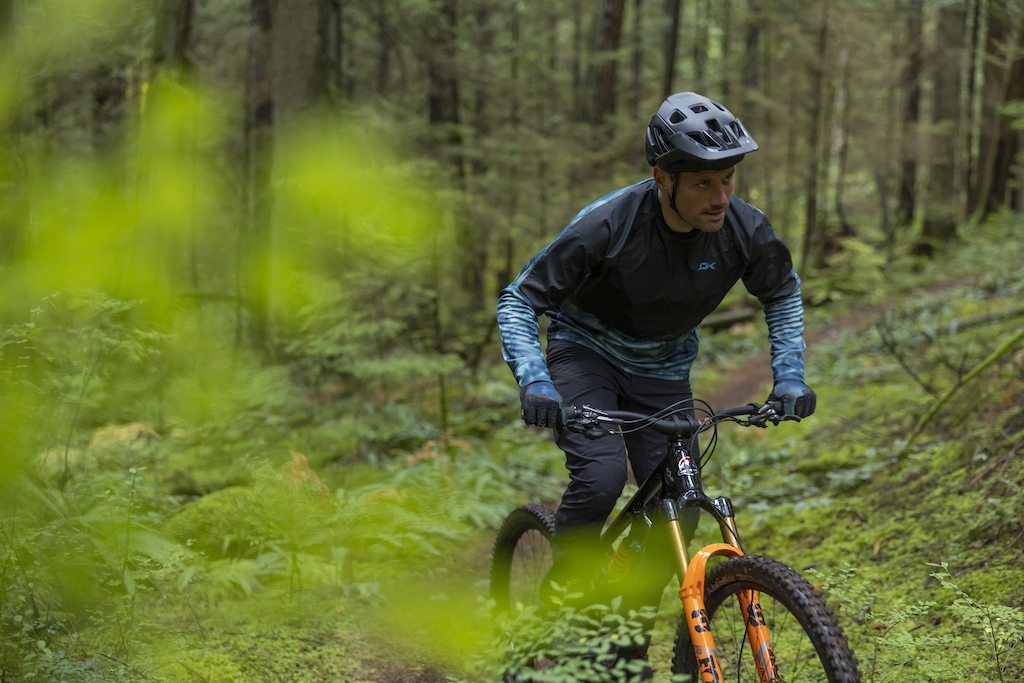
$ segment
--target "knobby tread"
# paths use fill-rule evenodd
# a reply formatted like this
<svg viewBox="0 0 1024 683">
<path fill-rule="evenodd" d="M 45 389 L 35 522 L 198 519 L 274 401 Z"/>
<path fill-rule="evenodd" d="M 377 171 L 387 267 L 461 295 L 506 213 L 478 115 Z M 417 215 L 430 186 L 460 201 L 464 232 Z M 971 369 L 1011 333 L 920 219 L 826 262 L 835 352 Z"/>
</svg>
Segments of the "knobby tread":
<svg viewBox="0 0 1024 683">
<path fill-rule="evenodd" d="M 510 609 L 509 586 L 512 559 L 519 539 L 529 530 L 537 530 L 551 542 L 555 529 L 555 514 L 549 508 L 538 504 L 527 504 L 514 509 L 505 519 L 497 534 L 492 553 L 490 584 L 492 597 L 495 601 L 495 612 L 499 613 Z"/>
<path fill-rule="evenodd" d="M 724 600 L 738 591 L 752 589 L 770 596 L 786 607 L 802 626 L 815 648 L 831 683 L 853 683 L 861 681 L 857 661 L 844 633 L 831 609 L 827 607 L 823 598 L 806 579 L 789 566 L 767 557 L 745 555 L 726 560 L 712 569 L 705 578 L 705 606 L 710 620 Z M 685 619 L 681 619 L 675 645 L 673 672 L 678 673 L 698 674 L 696 661 Z"/>
</svg>

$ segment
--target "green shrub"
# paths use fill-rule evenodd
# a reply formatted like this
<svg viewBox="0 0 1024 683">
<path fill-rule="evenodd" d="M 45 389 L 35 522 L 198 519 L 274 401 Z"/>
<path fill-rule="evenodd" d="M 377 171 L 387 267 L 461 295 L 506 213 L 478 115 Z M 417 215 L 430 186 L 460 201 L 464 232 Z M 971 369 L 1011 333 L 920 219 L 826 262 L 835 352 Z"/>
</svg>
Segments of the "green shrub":
<svg viewBox="0 0 1024 683">
<path fill-rule="evenodd" d="M 200 552 L 204 552 L 211 558 L 240 557 L 248 553 L 268 537 L 269 531 L 265 523 L 263 505 L 254 490 L 249 487 L 235 486 L 216 491 L 186 505 L 164 523 L 162 530 L 165 535 Z"/>
</svg>

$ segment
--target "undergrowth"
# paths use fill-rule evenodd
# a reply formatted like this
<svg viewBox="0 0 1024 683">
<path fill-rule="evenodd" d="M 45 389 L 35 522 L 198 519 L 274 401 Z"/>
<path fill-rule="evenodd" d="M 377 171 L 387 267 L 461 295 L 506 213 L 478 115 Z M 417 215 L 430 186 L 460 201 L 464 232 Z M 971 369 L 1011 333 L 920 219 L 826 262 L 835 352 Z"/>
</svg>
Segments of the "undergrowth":
<svg viewBox="0 0 1024 683">
<path fill-rule="evenodd" d="M 358 349 L 380 341 L 370 325 L 308 347 L 293 345 L 294 365 L 263 365 L 207 342 L 212 316 L 165 327 L 147 323 L 139 302 L 65 291 L 39 302 L 26 319 L 0 328 L 4 453 L 0 476 L 0 674 L 6 680 L 330 680 L 351 676 L 363 657 L 352 634 L 378 618 L 397 651 L 457 677 L 489 678 L 508 663 L 506 642 L 485 643 L 492 627 L 482 615 L 490 533 L 517 503 L 557 501 L 563 485 L 563 462 L 548 436 L 514 423 L 518 397 L 501 366 L 472 368 L 448 355 L 404 383 L 338 355 L 346 344 Z M 772 555 L 806 572 L 828 592 L 857 650 L 867 680 L 1020 680 L 1024 552 L 1024 351 L 1013 347 L 977 374 L 969 374 L 1022 325 L 1020 261 L 1012 223 L 994 223 L 976 251 L 965 250 L 945 264 L 955 283 L 919 289 L 899 307 L 866 319 L 866 329 L 817 343 L 808 355 L 808 379 L 820 396 L 817 415 L 769 430 L 725 430 L 704 476 L 710 494 L 731 495 L 748 552 Z M 594 622 L 577 617 L 553 627 L 524 615 L 514 626 L 553 663 L 546 681 L 579 675 L 575 642 L 594 652 Z M 597 620 L 618 638 L 635 638 L 637 623 L 609 611 Z M 748 329 L 712 354 L 730 362 L 754 346 Z M 954 391 L 913 443 L 907 436 L 944 393 Z M 305 335 L 331 328 L 330 307 L 316 307 Z M 612 665 L 586 674 L 624 679 L 637 672 Z M 717 540 L 704 522 L 697 542 Z M 446 414 L 435 404 L 445 391 Z"/>
<path fill-rule="evenodd" d="M 650 680 L 651 672 L 642 660 L 630 660 L 620 656 L 621 649 L 641 645 L 655 633 L 643 625 L 651 621 L 654 615 L 653 607 L 621 615 L 618 602 L 579 609 L 567 606 L 563 600 L 556 598 L 554 611 L 542 613 L 533 607 L 514 609 L 512 614 L 500 614 L 496 626 L 496 635 L 487 650 L 469 663 L 468 670 L 475 680 L 502 682 L 512 675 L 516 681 L 543 683 L 566 683 L 580 681 L 637 683 L 642 680 Z M 686 681 L 688 676 L 672 676 L 661 671 L 654 681 Z M 565 599 L 579 598 L 582 594 L 568 594 Z"/>
</svg>

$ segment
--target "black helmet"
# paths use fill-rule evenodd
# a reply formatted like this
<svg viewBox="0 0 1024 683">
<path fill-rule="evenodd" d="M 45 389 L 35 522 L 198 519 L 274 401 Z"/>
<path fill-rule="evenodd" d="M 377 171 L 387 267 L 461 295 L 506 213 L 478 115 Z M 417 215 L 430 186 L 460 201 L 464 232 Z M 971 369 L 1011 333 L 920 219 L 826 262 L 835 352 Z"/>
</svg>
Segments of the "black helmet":
<svg viewBox="0 0 1024 683">
<path fill-rule="evenodd" d="M 646 138 L 647 163 L 658 166 L 671 173 L 726 169 L 740 162 L 746 153 L 756 151 L 757 145 L 740 121 L 719 103 L 696 93 L 685 92 L 672 95 L 666 99 L 649 122 Z"/>
</svg>

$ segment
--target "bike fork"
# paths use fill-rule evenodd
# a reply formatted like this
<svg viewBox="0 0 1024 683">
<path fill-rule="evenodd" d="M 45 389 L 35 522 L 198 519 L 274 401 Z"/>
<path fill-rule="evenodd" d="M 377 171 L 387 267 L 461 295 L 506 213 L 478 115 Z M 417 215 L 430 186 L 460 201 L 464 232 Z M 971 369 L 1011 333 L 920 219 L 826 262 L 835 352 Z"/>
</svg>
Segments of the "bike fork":
<svg viewBox="0 0 1024 683">
<path fill-rule="evenodd" d="M 684 577 L 679 593 L 701 677 L 703 683 L 720 683 L 723 679 L 708 616 L 704 603 L 704 580 L 708 559 L 720 555 L 730 557 L 744 555 L 738 543 L 734 522 L 730 515 L 722 525 L 723 536 L 730 542 L 708 545 L 697 552 L 693 558 L 689 559 L 679 520 L 678 510 L 673 503 L 665 506 L 669 539 L 673 547 L 679 575 Z M 739 592 L 737 596 L 744 614 L 747 634 L 760 680 L 764 683 L 781 681 L 770 642 L 770 636 L 759 603 L 756 591 L 748 590 Z"/>
</svg>

